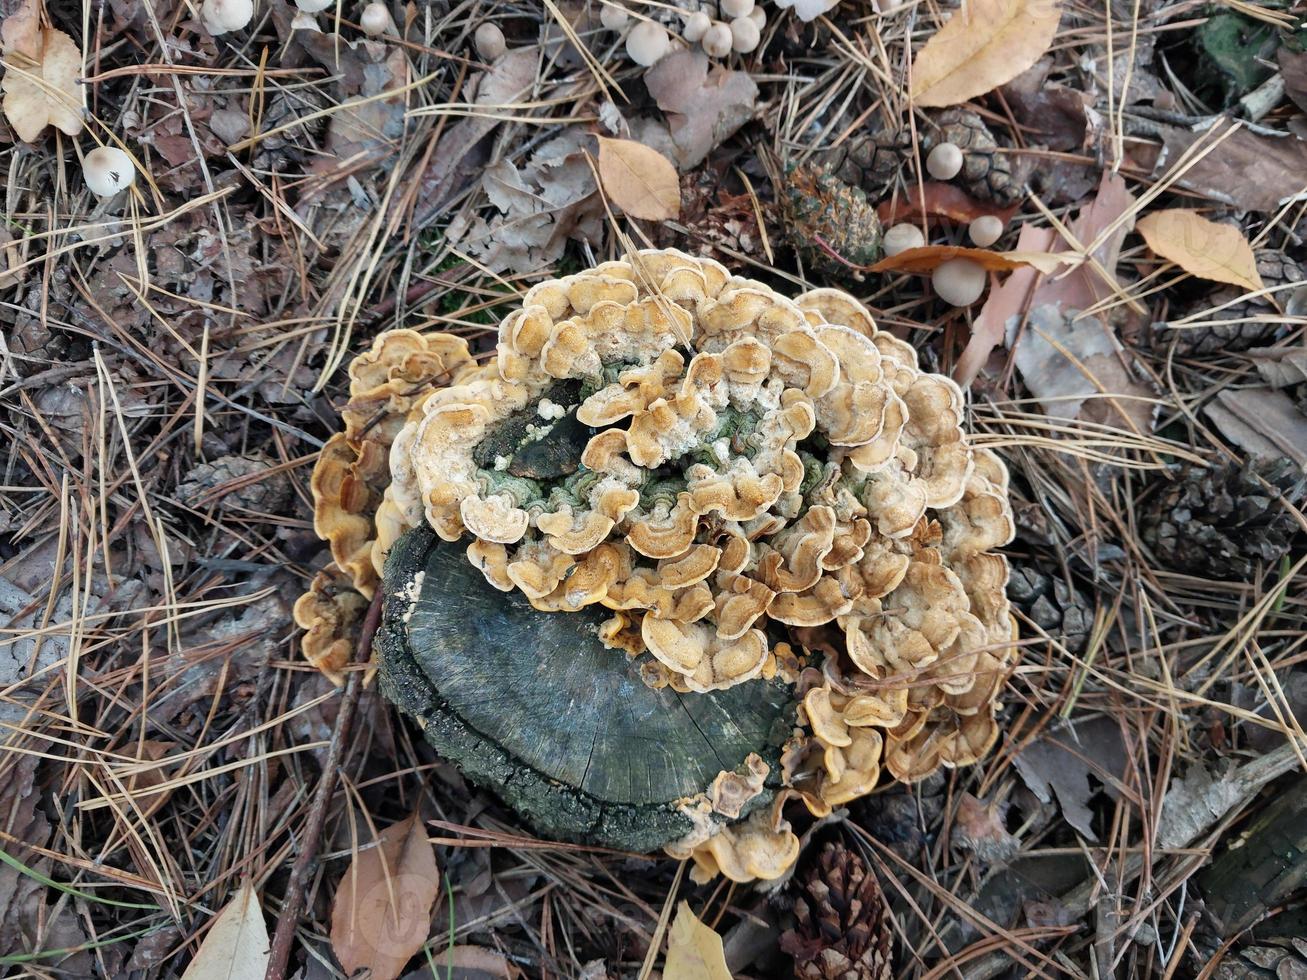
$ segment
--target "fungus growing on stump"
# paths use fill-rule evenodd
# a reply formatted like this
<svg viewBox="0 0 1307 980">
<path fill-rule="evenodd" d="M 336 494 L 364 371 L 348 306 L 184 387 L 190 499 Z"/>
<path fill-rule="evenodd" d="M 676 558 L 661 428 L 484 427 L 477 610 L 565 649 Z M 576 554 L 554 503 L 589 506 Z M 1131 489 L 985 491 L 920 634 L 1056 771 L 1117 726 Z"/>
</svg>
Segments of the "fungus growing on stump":
<svg viewBox="0 0 1307 980">
<path fill-rule="evenodd" d="M 789 299 L 708 259 L 649 249 L 533 288 L 500 325 L 496 359 L 476 366 L 461 339 L 403 331 L 385 334 L 353 363 L 345 431 L 328 444 L 314 473 L 315 523 L 340 566 L 296 606 L 308 653 L 321 661 L 340 656 L 340 634 L 360 613 L 339 582 L 371 596 L 384 557 L 384 608 L 376 653 L 383 692 L 417 720 L 433 745 L 547 835 L 694 857 L 699 874 L 775 878 L 798 850 L 780 806 L 797 795 L 817 815 L 869 793 L 886 774 L 905 782 L 980 758 L 997 737 L 996 698 L 1016 659 L 1005 559 L 992 551 L 1013 536 L 1005 467 L 993 453 L 967 445 L 961 392 L 951 380 L 919 369 L 913 348 L 876 328 L 866 308 L 839 290 L 819 289 Z"/>
</svg>

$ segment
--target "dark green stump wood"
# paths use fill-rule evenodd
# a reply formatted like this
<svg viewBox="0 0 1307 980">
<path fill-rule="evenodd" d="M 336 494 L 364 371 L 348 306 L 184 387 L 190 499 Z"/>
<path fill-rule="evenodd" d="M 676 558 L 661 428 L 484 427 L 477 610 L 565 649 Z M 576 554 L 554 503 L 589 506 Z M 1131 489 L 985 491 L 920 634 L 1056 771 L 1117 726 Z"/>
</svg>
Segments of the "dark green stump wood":
<svg viewBox="0 0 1307 980">
<path fill-rule="evenodd" d="M 1307 883 L 1307 778 L 1299 778 L 1263 805 L 1240 835 L 1238 844 L 1217 855 L 1198 877 L 1209 911 L 1218 924 L 1222 937 L 1234 936 L 1253 925 L 1271 910 L 1285 903 Z"/>
<path fill-rule="evenodd" d="M 790 689 L 776 682 L 754 681 L 708 695 L 649 689 L 638 677 L 639 662 L 601 646 L 596 629 L 608 612 L 540 613 L 517 592 L 500 593 L 467 561 L 463 545 L 442 543 L 428 529 L 415 529 L 395 544 L 385 566 L 383 622 L 376 639 L 382 693 L 421 723 L 428 741 L 472 780 L 496 792 L 542 835 L 649 852 L 688 833 L 692 825 L 671 804 L 706 790 L 720 771 L 737 769 L 755 751 L 776 771 L 777 753 L 793 719 Z"/>
</svg>

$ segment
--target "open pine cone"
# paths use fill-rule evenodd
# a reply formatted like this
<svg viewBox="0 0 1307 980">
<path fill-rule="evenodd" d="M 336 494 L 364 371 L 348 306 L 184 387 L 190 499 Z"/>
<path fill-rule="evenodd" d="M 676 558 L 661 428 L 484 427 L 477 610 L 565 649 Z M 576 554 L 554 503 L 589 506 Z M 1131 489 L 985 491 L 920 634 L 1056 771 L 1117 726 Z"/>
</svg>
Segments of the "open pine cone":
<svg viewBox="0 0 1307 980">
<path fill-rule="evenodd" d="M 1208 311 L 1196 325 L 1173 328 L 1167 322 L 1154 325 L 1154 344 L 1173 344 L 1177 353 L 1184 356 L 1209 355 L 1242 351 L 1260 344 L 1269 344 L 1289 330 L 1281 313 L 1292 300 L 1295 290 L 1279 289 L 1272 294 L 1239 300 L 1245 291 L 1231 286 L 1223 286 L 1204 297 L 1193 312 Z M 1263 248 L 1255 252 L 1257 270 L 1265 286 L 1272 289 L 1290 284 L 1307 282 L 1307 272 L 1299 262 L 1280 251 Z"/>
<path fill-rule="evenodd" d="M 733 276 L 720 264 L 672 250 L 647 250 L 532 288 L 500 325 L 497 359 L 477 366 L 458 337 L 390 331 L 353 362 L 345 432 L 330 441 L 314 472 L 315 523 L 342 570 L 365 596 L 375 588 L 385 555 L 407 530 L 426 526 L 448 542 L 464 541 L 467 559 L 494 589 L 523 596 L 541 614 L 607 609 L 597 637 L 619 657 L 640 657 L 638 675 L 650 687 L 703 695 L 766 677 L 792 686 L 800 721 L 780 758 L 780 781 L 819 815 L 870 792 L 885 770 L 904 782 L 981 758 L 997 738 L 997 695 L 1016 658 L 1005 558 L 993 551 L 1013 536 L 1005 467 L 992 452 L 967 445 L 961 392 L 951 380 L 920 369 L 913 348 L 877 329 L 865 308 L 840 290 L 816 289 L 789 300 L 763 283 Z M 789 834 L 761 862 L 758 842 L 781 825 L 758 819 L 725 832 L 716 823 L 683 844 L 704 870 L 748 877 L 794 851 Z M 296 606 L 308 654 L 327 670 L 346 648 L 339 634 L 358 618 L 358 602 L 341 609 L 340 575 L 327 575 Z M 789 629 L 827 629 L 840 644 L 819 669 L 783 640 Z M 403 586 L 415 596 L 424 588 L 420 577 Z M 757 794 L 762 779 L 737 773 Z"/>
<path fill-rule="evenodd" d="M 1248 581 L 1259 564 L 1273 564 L 1287 552 L 1300 527 L 1283 502 L 1298 503 L 1303 499 L 1304 477 L 1290 459 L 1258 460 L 1245 466 L 1226 463 L 1209 468 L 1188 465 L 1181 469 L 1176 480 L 1153 499 L 1141 520 L 1142 536 L 1162 564 L 1178 571 L 1221 579 Z"/>
<path fill-rule="evenodd" d="M 888 980 L 893 974 L 890 911 L 874 875 L 868 872 L 859 854 L 840 843 L 827 843 L 802 883 L 803 895 L 795 901 L 796 927 L 781 936 L 780 948 L 795 958 L 795 976 L 801 980 Z"/>
</svg>

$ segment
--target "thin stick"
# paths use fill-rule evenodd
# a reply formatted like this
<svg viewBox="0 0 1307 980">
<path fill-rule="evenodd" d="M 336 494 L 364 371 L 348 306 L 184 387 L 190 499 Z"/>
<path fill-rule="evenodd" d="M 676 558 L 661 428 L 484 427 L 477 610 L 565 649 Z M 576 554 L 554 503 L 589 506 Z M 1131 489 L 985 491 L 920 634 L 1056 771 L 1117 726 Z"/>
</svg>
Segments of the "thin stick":
<svg viewBox="0 0 1307 980">
<path fill-rule="evenodd" d="M 301 844 L 286 890 L 284 904 L 279 916 L 271 946 L 269 963 L 264 980 L 285 980 L 290 951 L 303 909 L 308 882 L 319 844 L 351 723 L 362 685 L 363 670 L 351 670 L 347 676 L 334 730 Z M 383 593 L 379 586 L 363 620 L 355 655 L 355 665 L 363 664 L 370 658 L 372 641 L 380 621 Z"/>
</svg>

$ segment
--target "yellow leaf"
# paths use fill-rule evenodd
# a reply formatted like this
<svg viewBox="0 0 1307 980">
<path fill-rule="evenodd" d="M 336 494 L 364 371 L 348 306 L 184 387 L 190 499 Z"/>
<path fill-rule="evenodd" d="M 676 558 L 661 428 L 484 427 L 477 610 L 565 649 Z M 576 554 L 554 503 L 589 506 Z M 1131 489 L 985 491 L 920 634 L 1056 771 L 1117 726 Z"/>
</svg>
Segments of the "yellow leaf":
<svg viewBox="0 0 1307 980">
<path fill-rule="evenodd" d="M 681 901 L 669 931 L 668 949 L 662 975 L 670 980 L 733 980 L 726 964 L 722 939 L 716 932 L 698 920 L 686 901 Z"/>
<path fill-rule="evenodd" d="M 81 51 L 68 34 L 53 28 L 40 28 L 34 4 L 28 2 L 5 19 L 0 31 L 7 68 L 0 86 L 3 91 L 3 111 L 21 140 L 31 142 L 38 138 L 47 125 L 52 124 L 65 133 L 75 136 L 82 128 L 80 78 L 82 67 Z"/>
<path fill-rule="evenodd" d="M 1152 212 L 1139 220 L 1136 227 L 1152 250 L 1194 276 L 1213 281 L 1235 285 L 1250 290 L 1264 289 L 1252 248 L 1236 227 L 1213 222 L 1194 211 L 1185 209 L 1171 209 Z"/>
<path fill-rule="evenodd" d="M 639 142 L 598 136 L 599 150 L 598 169 L 603 188 L 608 197 L 627 214 L 637 219 L 662 220 L 677 217 L 680 206 L 680 186 L 675 166 L 663 155 Z"/>
<path fill-rule="evenodd" d="M 912 99 L 919 107 L 944 107 L 958 104 L 983 94 L 1011 80 L 1036 63 L 1050 46 L 1060 19 L 1060 0 L 968 0 L 919 51 L 912 66 Z"/>
<path fill-rule="evenodd" d="M 269 940 L 261 909 L 249 881 L 243 883 L 229 904 L 219 914 L 203 940 L 199 950 L 182 976 L 182 980 L 264 980 L 269 960 Z"/>
<path fill-rule="evenodd" d="M 394 980 L 427 939 L 441 879 L 432 848 L 416 813 L 384 830 L 376 846 L 360 851 L 339 883 L 333 904 L 330 935 L 332 948 L 348 976 L 367 966 L 371 980 Z"/>
</svg>

